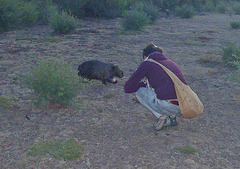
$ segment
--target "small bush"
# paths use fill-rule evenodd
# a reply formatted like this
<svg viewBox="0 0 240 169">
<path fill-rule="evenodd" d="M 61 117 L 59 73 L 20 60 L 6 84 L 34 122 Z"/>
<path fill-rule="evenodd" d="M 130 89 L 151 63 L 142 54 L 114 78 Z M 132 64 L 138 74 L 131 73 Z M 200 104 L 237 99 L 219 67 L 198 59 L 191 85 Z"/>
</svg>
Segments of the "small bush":
<svg viewBox="0 0 240 169">
<path fill-rule="evenodd" d="M 77 16 L 80 17 L 84 16 L 84 5 L 90 0 L 52 0 L 53 3 L 57 5 L 60 10 L 71 11 L 71 13 L 73 16 Z"/>
<path fill-rule="evenodd" d="M 177 5 L 178 7 L 180 4 L 179 0 L 153 0 L 153 4 L 159 7 L 162 12 L 170 13 L 168 12 L 173 11 L 174 11 Z"/>
<path fill-rule="evenodd" d="M 216 11 L 219 13 L 224 14 L 228 12 L 227 5 L 226 3 L 221 3 L 216 7 Z"/>
<path fill-rule="evenodd" d="M 240 48 L 237 48 L 234 44 L 230 44 L 230 45 L 223 48 L 222 56 L 222 60 L 223 60 L 225 64 L 229 65 L 235 68 L 239 68 L 238 67 L 240 60 Z"/>
<path fill-rule="evenodd" d="M 104 97 L 104 98 L 109 99 L 113 98 L 117 95 L 113 93 L 108 93 L 110 94 L 106 94 Z"/>
<path fill-rule="evenodd" d="M 122 25 L 125 30 L 131 30 L 138 31 L 140 30 L 146 25 L 150 22 L 150 20 L 146 13 L 142 11 L 140 11 L 137 9 L 133 9 L 129 10 L 129 11 L 125 13 L 124 18 L 122 22 Z"/>
<path fill-rule="evenodd" d="M 235 71 L 228 74 L 228 78 L 232 81 L 240 83 L 240 61 L 238 64 L 238 69 Z"/>
<path fill-rule="evenodd" d="M 183 153 L 187 154 L 191 154 L 196 152 L 196 148 L 193 147 L 189 145 L 185 145 L 187 146 L 182 146 L 175 148 L 178 150 Z"/>
<path fill-rule="evenodd" d="M 100 0 L 102 1 L 96 0 L 90 0 L 84 5 L 83 9 L 85 14 L 85 16 L 96 17 L 113 18 L 117 17 L 122 15 L 122 14 L 126 9 L 127 1 L 125 0 Z"/>
<path fill-rule="evenodd" d="M 39 13 L 37 9 L 37 5 L 35 3 L 31 2 L 27 2 L 19 0 L 0 0 L 0 15 L 1 13 L 0 22 L 0 28 L 2 31 L 6 31 L 22 27 L 23 26 L 31 26 L 36 23 L 38 16 Z"/>
<path fill-rule="evenodd" d="M 0 98 L 0 107 L 5 108 L 9 108 L 10 107 L 12 103 L 12 99 L 1 95 Z"/>
<path fill-rule="evenodd" d="M 50 20 L 50 26 L 54 31 L 56 33 L 61 33 L 66 34 L 72 32 L 77 26 L 77 21 L 73 16 L 69 15 L 66 11 L 62 11 L 61 13 L 53 13 Z"/>
<path fill-rule="evenodd" d="M 21 14 L 20 6 L 21 6 L 20 2 L 16 0 L 9 1 L 7 0 L 0 0 L 0 15 L 1 13 L 0 20 L 0 29 L 3 31 L 7 31 L 11 29 L 16 28 L 19 24 L 20 22 L 18 18 Z"/>
<path fill-rule="evenodd" d="M 215 9 L 216 8 L 215 5 L 214 1 L 210 0 L 207 0 L 205 3 L 204 7 L 204 11 L 208 11 L 213 12 Z"/>
<path fill-rule="evenodd" d="M 66 1 L 58 0 L 53 0 L 53 2 L 59 5 L 60 9 L 70 11 L 74 16 L 83 17 L 95 17 L 114 18 L 120 16 L 121 16 L 124 11 L 126 11 L 126 9 L 129 3 L 128 0 L 100 0 L 102 1 L 96 0 L 64 0 Z"/>
<path fill-rule="evenodd" d="M 39 13 L 37 9 L 37 5 L 36 4 L 32 2 L 27 2 L 29 3 L 23 3 L 23 5 L 21 11 L 21 16 L 18 18 L 21 18 L 22 23 L 24 23 L 24 26 L 31 26 L 37 22 L 38 17 Z"/>
<path fill-rule="evenodd" d="M 215 10 L 215 7 L 221 2 L 225 0 L 152 0 L 154 5 L 158 6 L 162 12 L 164 12 L 168 14 L 172 14 L 172 13 L 176 12 L 176 9 L 180 8 L 185 5 L 187 6 L 191 6 L 197 11 L 211 11 Z"/>
<path fill-rule="evenodd" d="M 147 3 L 146 1 L 145 3 L 141 2 L 137 4 L 136 8 L 140 11 L 142 11 L 146 13 L 146 14 L 149 18 L 152 23 L 153 23 L 157 20 L 158 14 L 158 8 L 151 3 L 149 2 Z"/>
<path fill-rule="evenodd" d="M 176 10 L 177 17 L 178 16 L 180 16 L 182 18 L 192 18 L 193 17 L 194 9 L 192 6 L 186 5 L 181 6 L 183 7 L 178 7 Z"/>
<path fill-rule="evenodd" d="M 34 2 L 36 3 L 38 12 L 38 16 L 37 23 L 41 25 L 47 25 L 49 23 L 49 19 L 52 13 L 56 13 L 56 7 L 54 7 L 51 0 L 35 0 Z"/>
<path fill-rule="evenodd" d="M 81 86 L 82 88 L 82 83 L 79 83 L 79 77 L 77 76 L 77 72 L 72 70 L 69 65 L 68 65 L 62 61 L 58 61 L 53 60 L 49 61 L 39 61 L 37 66 L 33 68 L 32 72 L 27 74 L 24 79 L 24 84 L 26 84 L 28 88 L 32 89 L 37 98 L 37 100 L 41 103 L 44 101 L 54 104 L 54 103 L 59 104 L 63 106 L 65 106 L 69 105 L 74 97 L 77 96 L 78 91 Z"/>
<path fill-rule="evenodd" d="M 240 57 L 235 55 L 236 60 L 235 60 L 232 62 L 231 63 L 234 68 L 239 69 L 240 69 Z"/>
<path fill-rule="evenodd" d="M 240 5 L 238 5 L 234 7 L 233 10 L 235 15 L 240 15 Z"/>
<path fill-rule="evenodd" d="M 240 29 L 240 22 L 238 22 L 234 21 L 230 23 L 231 28 L 236 29 Z"/>
<path fill-rule="evenodd" d="M 36 156 L 49 154 L 56 158 L 62 160 L 60 159 L 69 160 L 73 160 L 79 158 L 81 155 L 83 150 L 83 146 L 75 141 L 74 139 L 72 139 L 65 141 L 61 140 L 57 140 L 40 142 L 29 147 L 27 154 L 27 155 L 32 156 Z"/>
</svg>

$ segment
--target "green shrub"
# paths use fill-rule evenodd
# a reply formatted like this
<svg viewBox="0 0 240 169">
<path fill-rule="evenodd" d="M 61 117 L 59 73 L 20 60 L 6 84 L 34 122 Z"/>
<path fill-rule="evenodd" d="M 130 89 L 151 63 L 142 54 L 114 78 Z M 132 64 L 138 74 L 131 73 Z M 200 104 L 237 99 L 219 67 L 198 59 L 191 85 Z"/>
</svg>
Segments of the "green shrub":
<svg viewBox="0 0 240 169">
<path fill-rule="evenodd" d="M 51 60 L 49 61 L 39 61 L 37 65 L 32 70 L 32 72 L 27 74 L 24 79 L 24 83 L 28 86 L 27 87 L 33 90 L 38 102 L 46 101 L 50 103 L 56 103 L 64 106 L 69 105 L 74 97 L 77 96 L 78 90 L 82 87 L 82 83 L 79 83 L 79 78 L 76 71 L 71 70 L 70 66 L 65 63 L 62 61 Z"/>
<path fill-rule="evenodd" d="M 0 97 L 0 107 L 5 108 L 9 108 L 10 107 L 12 103 L 12 99 L 4 96 L 2 94 Z"/>
<path fill-rule="evenodd" d="M 178 150 L 183 153 L 187 154 L 191 154 L 196 152 L 197 149 L 196 148 L 189 145 L 185 145 L 187 146 L 182 146 L 175 148 Z"/>
<path fill-rule="evenodd" d="M 238 5 L 234 7 L 233 10 L 235 15 L 240 15 L 240 5 Z"/>
<path fill-rule="evenodd" d="M 104 97 L 104 98 L 109 99 L 110 99 L 116 96 L 116 94 L 114 93 L 108 93 L 110 94 L 106 94 Z"/>
<path fill-rule="evenodd" d="M 194 9 L 192 6 L 187 5 L 183 5 L 183 6 L 177 8 L 176 11 L 177 16 L 180 16 L 182 18 L 192 18 L 193 17 Z"/>
<path fill-rule="evenodd" d="M 76 17 L 96 17 L 113 18 L 121 16 L 125 11 L 139 3 L 145 3 L 149 5 L 149 4 L 153 3 L 153 6 L 146 6 L 148 9 L 149 7 L 153 9 L 153 7 L 157 8 L 164 12 L 170 13 L 174 12 L 177 7 L 181 7 L 183 5 L 193 6 L 197 11 L 206 10 L 211 11 L 221 2 L 225 0 L 219 0 L 221 1 L 215 0 L 154 0 L 150 1 L 146 0 L 100 0 L 102 1 L 96 0 L 64 0 L 66 1 L 60 0 L 52 0 L 53 3 L 58 5 L 59 8 L 66 11 L 71 12 L 72 15 Z M 44 2 L 46 1 L 51 1 L 49 0 L 43 0 L 42 4 L 48 4 Z M 42 2 L 41 1 L 41 0 L 31 0 L 35 2 L 38 1 Z"/>
<path fill-rule="evenodd" d="M 0 28 L 2 31 L 6 31 L 14 28 L 18 26 L 20 22 L 18 18 L 21 14 L 20 8 L 21 6 L 20 2 L 17 0 L 9 0 L 11 1 L 5 0 L 0 0 L 0 15 L 1 13 L 0 22 Z"/>
<path fill-rule="evenodd" d="M 174 13 L 176 9 L 184 5 L 192 6 L 195 10 L 200 11 L 209 10 L 207 11 L 212 11 L 217 5 L 218 4 L 224 0 L 152 0 L 154 5 L 158 6 L 162 12 L 166 12 L 168 14 Z"/>
<path fill-rule="evenodd" d="M 235 55 L 235 60 L 232 62 L 231 63 L 234 68 L 239 69 L 240 69 L 240 57 Z"/>
<path fill-rule="evenodd" d="M 36 156 L 49 154 L 56 158 L 60 160 L 62 159 L 67 160 L 73 160 L 79 158 L 80 158 L 81 155 L 83 150 L 83 146 L 75 141 L 74 139 L 72 139 L 65 141 L 61 140 L 45 141 L 40 142 L 29 147 L 28 150 L 27 155 L 32 156 Z"/>
<path fill-rule="evenodd" d="M 126 10 L 126 6 L 127 4 L 125 0 L 100 0 L 102 1 L 96 0 L 89 0 L 84 6 L 84 8 L 85 16 L 96 17 L 114 18 L 118 16 L 121 16 L 123 12 L 124 11 Z"/>
<path fill-rule="evenodd" d="M 240 83 L 240 61 L 238 64 L 238 69 L 228 74 L 228 78 L 232 81 Z"/>
<path fill-rule="evenodd" d="M 158 16 L 158 8 L 155 6 L 150 2 L 141 2 L 137 4 L 136 8 L 140 11 L 142 11 L 146 13 L 146 14 L 149 18 L 152 23 L 156 21 Z"/>
<path fill-rule="evenodd" d="M 77 26 L 77 21 L 73 16 L 69 15 L 66 11 L 62 11 L 61 13 L 53 13 L 50 20 L 50 26 L 54 31 L 56 33 L 62 33 L 66 34 L 72 32 Z"/>
<path fill-rule="evenodd" d="M 213 12 L 215 9 L 216 8 L 215 5 L 214 1 L 210 0 L 206 0 L 204 7 L 203 6 L 204 11 L 208 11 Z"/>
<path fill-rule="evenodd" d="M 37 9 L 38 5 L 32 2 L 26 2 L 22 4 L 21 14 L 18 19 L 22 19 L 21 20 L 24 26 L 31 26 L 37 22 L 39 13 Z"/>
<path fill-rule="evenodd" d="M 122 27 L 126 30 L 131 30 L 138 31 L 140 30 L 146 25 L 150 22 L 150 20 L 146 13 L 142 11 L 140 11 L 137 9 L 132 9 L 128 11 L 127 11 L 124 16 L 124 18 L 122 22 Z"/>
<path fill-rule="evenodd" d="M 41 25 L 47 25 L 49 22 L 49 18 L 51 15 L 51 14 L 56 12 L 56 7 L 53 6 L 55 5 L 53 5 L 51 0 L 34 0 L 34 2 L 37 6 L 38 16 L 37 23 Z"/>
<path fill-rule="evenodd" d="M 240 48 L 236 47 L 234 44 L 230 43 L 231 44 L 223 48 L 222 56 L 222 60 L 223 60 L 225 64 L 229 65 L 235 68 L 239 68 L 238 67 L 240 60 Z"/>
<path fill-rule="evenodd" d="M 239 29 L 240 27 L 240 22 L 239 22 L 234 21 L 230 23 L 231 27 L 234 29 Z"/>
<path fill-rule="evenodd" d="M 220 2 L 216 8 L 216 11 L 219 13 L 223 14 L 227 13 L 228 9 L 227 8 L 227 3 L 222 2 L 221 4 Z"/>
<path fill-rule="evenodd" d="M 38 16 L 39 13 L 37 9 L 37 5 L 35 3 L 31 2 L 27 2 L 20 0 L 0 0 L 0 15 L 1 13 L 0 22 L 0 30 L 2 31 L 6 31 L 18 28 L 25 26 L 31 26 L 36 23 Z"/>
<path fill-rule="evenodd" d="M 174 11 L 176 7 L 180 5 L 180 4 L 179 0 L 153 0 L 153 4 L 159 7 L 162 12 L 165 12 L 169 14 L 170 11 Z"/>
<path fill-rule="evenodd" d="M 58 5 L 58 7 L 62 10 L 66 11 L 70 11 L 73 16 L 77 16 L 80 17 L 84 16 L 84 5 L 86 5 L 86 3 L 90 0 L 52 0 L 53 3 L 57 5 Z"/>
<path fill-rule="evenodd" d="M 100 0 L 102 1 L 96 0 L 64 0 L 66 1 L 58 0 L 53 0 L 53 2 L 59 5 L 61 10 L 71 11 L 71 12 L 74 16 L 83 17 L 95 17 L 114 18 L 120 16 L 121 16 L 124 11 L 126 11 L 126 7 L 127 7 L 129 3 L 127 2 L 130 0 Z"/>
</svg>

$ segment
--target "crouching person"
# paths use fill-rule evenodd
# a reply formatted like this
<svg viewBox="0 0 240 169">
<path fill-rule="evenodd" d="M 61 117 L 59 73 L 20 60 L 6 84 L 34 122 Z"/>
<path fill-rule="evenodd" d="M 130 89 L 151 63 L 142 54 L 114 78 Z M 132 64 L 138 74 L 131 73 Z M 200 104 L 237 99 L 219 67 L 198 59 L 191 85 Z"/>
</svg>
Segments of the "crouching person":
<svg viewBox="0 0 240 169">
<path fill-rule="evenodd" d="M 140 103 L 150 110 L 157 119 L 153 124 L 155 130 L 159 131 L 166 127 L 170 126 L 174 126 L 178 125 L 177 121 L 176 116 L 180 114 L 180 108 L 179 108 L 176 94 L 173 82 L 169 76 L 158 64 L 148 61 L 148 59 L 152 59 L 160 63 L 172 71 L 183 83 L 187 84 L 187 83 L 182 72 L 175 62 L 174 62 L 164 55 L 162 49 L 158 47 L 151 42 L 143 51 L 143 60 L 144 60 L 133 74 L 126 83 L 123 90 L 127 93 L 132 93 L 136 92 L 136 96 Z"/>
</svg>

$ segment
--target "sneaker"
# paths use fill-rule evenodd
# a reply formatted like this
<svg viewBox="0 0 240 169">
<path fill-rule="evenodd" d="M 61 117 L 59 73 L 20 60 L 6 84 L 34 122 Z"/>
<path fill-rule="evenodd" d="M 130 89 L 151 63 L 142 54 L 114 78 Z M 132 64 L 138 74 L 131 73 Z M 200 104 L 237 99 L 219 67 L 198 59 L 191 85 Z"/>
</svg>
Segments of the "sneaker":
<svg viewBox="0 0 240 169">
<path fill-rule="evenodd" d="M 177 126 L 178 124 L 177 120 L 175 115 L 171 115 L 173 116 L 169 116 L 170 122 L 172 127 L 173 126 Z"/>
<path fill-rule="evenodd" d="M 176 121 L 176 116 L 174 115 L 170 116 L 168 116 L 164 119 L 160 118 L 158 118 L 156 122 L 153 123 L 153 126 L 156 131 L 159 131 L 169 126 L 177 126 L 178 124 L 177 119 Z"/>
<path fill-rule="evenodd" d="M 166 127 L 171 125 L 171 122 L 169 117 L 168 116 L 164 119 L 160 118 L 158 118 L 156 122 L 153 123 L 153 126 L 156 131 L 159 131 Z"/>
</svg>

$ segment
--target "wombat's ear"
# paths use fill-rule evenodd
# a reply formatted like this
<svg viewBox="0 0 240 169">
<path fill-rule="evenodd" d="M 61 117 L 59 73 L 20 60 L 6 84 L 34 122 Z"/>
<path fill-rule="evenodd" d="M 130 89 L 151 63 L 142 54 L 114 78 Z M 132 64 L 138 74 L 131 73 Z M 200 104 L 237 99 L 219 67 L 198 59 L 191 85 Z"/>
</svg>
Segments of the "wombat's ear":
<svg viewBox="0 0 240 169">
<path fill-rule="evenodd" d="M 112 68 L 113 68 L 113 70 L 117 68 L 119 68 L 119 66 L 118 65 L 114 64 Z"/>
</svg>

